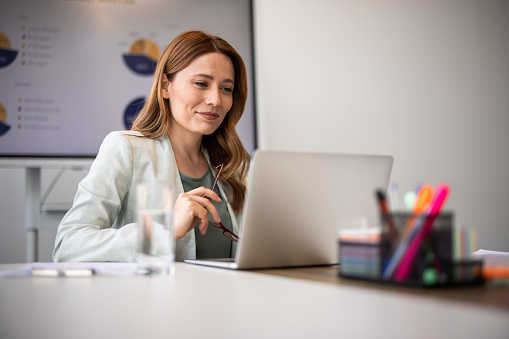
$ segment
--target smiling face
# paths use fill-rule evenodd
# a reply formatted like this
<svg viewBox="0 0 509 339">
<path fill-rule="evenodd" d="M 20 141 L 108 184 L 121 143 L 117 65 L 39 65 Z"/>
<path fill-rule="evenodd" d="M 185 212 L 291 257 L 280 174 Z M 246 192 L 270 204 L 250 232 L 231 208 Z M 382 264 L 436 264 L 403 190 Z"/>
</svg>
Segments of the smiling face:
<svg viewBox="0 0 509 339">
<path fill-rule="evenodd" d="M 175 135 L 200 138 L 204 135 L 212 134 L 221 124 L 233 104 L 234 70 L 232 62 L 228 57 L 220 53 L 208 53 L 197 58 L 188 66 L 177 73 L 168 82 L 164 81 L 162 94 L 164 98 L 169 99 L 172 121 L 169 133 Z"/>
</svg>

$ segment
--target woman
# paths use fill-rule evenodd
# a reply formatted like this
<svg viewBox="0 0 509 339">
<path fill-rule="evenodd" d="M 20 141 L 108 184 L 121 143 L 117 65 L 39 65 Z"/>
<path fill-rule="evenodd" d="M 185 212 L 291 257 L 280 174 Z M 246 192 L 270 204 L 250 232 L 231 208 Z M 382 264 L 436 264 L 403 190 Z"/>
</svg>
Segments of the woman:
<svg viewBox="0 0 509 339">
<path fill-rule="evenodd" d="M 178 196 L 174 208 L 174 225 L 176 237 L 176 260 L 200 258 L 234 256 L 235 243 L 223 235 L 223 230 L 209 226 L 209 218 L 216 223 L 221 222 L 231 233 L 238 234 L 238 218 L 244 201 L 246 176 L 249 165 L 249 156 L 235 130 L 235 126 L 242 116 L 247 98 L 247 78 L 245 66 L 239 54 L 223 39 L 197 31 L 189 31 L 178 36 L 166 47 L 157 65 L 151 90 L 148 99 L 134 122 L 130 131 L 112 132 L 106 137 L 88 174 L 80 184 L 72 207 L 63 219 L 58 229 L 53 256 L 54 261 L 104 261 L 131 262 L 136 260 L 136 185 L 145 181 L 163 182 L 174 187 Z M 222 169 L 214 192 L 210 188 L 221 164 Z"/>
</svg>

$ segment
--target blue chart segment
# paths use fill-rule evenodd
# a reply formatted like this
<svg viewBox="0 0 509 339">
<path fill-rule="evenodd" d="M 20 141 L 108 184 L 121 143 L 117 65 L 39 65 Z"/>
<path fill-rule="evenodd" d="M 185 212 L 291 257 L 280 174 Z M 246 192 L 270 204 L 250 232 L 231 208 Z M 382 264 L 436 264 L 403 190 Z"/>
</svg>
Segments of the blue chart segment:
<svg viewBox="0 0 509 339">
<path fill-rule="evenodd" d="M 14 61 L 18 53 L 18 51 L 9 49 L 0 48 L 0 68 L 2 68 L 6 67 Z"/>
<path fill-rule="evenodd" d="M 0 136 L 1 136 L 8 132 L 10 128 L 10 127 L 7 123 L 6 125 L 7 114 L 6 110 L 2 103 L 0 103 Z"/>
<path fill-rule="evenodd" d="M 124 60 L 129 68 L 136 73 L 143 75 L 150 75 L 154 73 L 156 65 L 156 62 L 149 58 L 145 56 L 141 55 L 134 55 L 124 54 L 123 56 Z"/>
<path fill-rule="evenodd" d="M 140 97 L 130 102 L 125 110 L 124 115 L 124 124 L 126 129 L 128 130 L 132 127 L 132 123 L 136 117 L 137 114 L 142 108 L 145 103 L 145 99 L 144 97 Z"/>
<path fill-rule="evenodd" d="M 156 43 L 147 39 L 140 39 L 133 43 L 130 48 L 129 53 L 123 55 L 123 58 L 127 66 L 133 71 L 138 74 L 143 75 L 150 75 L 154 73 L 157 63 L 159 56 L 159 49 Z"/>
<path fill-rule="evenodd" d="M 10 128 L 10 126 L 2 122 L 0 122 L 0 136 L 1 136 L 7 132 Z"/>
<path fill-rule="evenodd" d="M 1 32 L 0 33 L 0 68 L 2 68 L 6 67 L 14 61 L 19 51 L 11 49 L 10 41 L 9 40 L 7 36 Z"/>
</svg>

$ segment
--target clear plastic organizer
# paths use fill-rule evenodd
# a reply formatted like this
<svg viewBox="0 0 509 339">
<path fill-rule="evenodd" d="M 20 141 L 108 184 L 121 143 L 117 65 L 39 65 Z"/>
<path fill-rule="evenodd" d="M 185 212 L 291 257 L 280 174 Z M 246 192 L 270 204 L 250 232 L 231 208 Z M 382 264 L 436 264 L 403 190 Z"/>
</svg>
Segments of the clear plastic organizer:
<svg viewBox="0 0 509 339">
<path fill-rule="evenodd" d="M 382 216 L 383 226 L 376 237 L 371 234 L 366 237 L 366 232 L 358 231 L 357 236 L 355 231 L 349 232 L 347 237 L 340 235 L 339 242 L 339 273 L 341 277 L 389 283 L 423 287 L 456 286 L 482 284 L 484 281 L 482 275 L 482 262 L 470 259 L 469 251 L 465 251 L 468 246 L 463 239 L 460 243 L 453 238 L 459 234 L 453 230 L 453 214 L 449 212 L 444 212 L 437 215 L 413 215 L 409 213 L 393 213 Z M 394 227 L 398 235 L 397 239 L 390 239 L 389 227 Z M 460 251 L 457 247 L 458 242 L 465 247 Z"/>
</svg>

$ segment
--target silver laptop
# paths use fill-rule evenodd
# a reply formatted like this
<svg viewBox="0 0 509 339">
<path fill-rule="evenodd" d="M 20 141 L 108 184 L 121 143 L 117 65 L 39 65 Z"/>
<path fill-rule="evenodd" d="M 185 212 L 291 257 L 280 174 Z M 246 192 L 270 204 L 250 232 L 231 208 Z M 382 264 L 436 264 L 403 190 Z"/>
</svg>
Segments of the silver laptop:
<svg viewBox="0 0 509 339">
<path fill-rule="evenodd" d="M 257 150 L 252 160 L 241 228 L 240 241 L 237 247 L 235 258 L 222 259 L 186 260 L 187 263 L 235 269 L 250 269 L 327 265 L 338 264 L 338 222 L 343 218 L 353 218 L 364 217 L 370 225 L 379 225 L 380 215 L 377 207 L 375 191 L 378 189 L 387 190 L 393 160 L 391 156 L 314 153 Z"/>
</svg>

